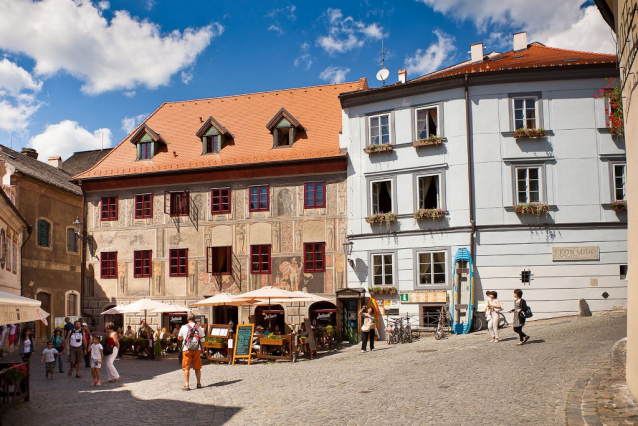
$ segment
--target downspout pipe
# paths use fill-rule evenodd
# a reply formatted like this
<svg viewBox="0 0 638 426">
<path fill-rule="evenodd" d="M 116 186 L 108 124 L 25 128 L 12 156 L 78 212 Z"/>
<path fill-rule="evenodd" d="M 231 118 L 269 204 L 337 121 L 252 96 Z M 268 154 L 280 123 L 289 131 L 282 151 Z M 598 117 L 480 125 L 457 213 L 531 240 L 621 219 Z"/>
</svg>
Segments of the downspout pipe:
<svg viewBox="0 0 638 426">
<path fill-rule="evenodd" d="M 469 216 L 471 228 L 470 239 L 470 253 L 475 266 L 476 266 L 475 247 L 475 234 L 476 230 L 474 198 L 474 182 L 473 159 L 473 152 L 471 130 L 471 120 L 469 94 L 469 74 L 465 72 L 464 79 L 466 120 L 466 134 L 468 178 L 469 204 Z"/>
<path fill-rule="evenodd" d="M 86 233 L 87 228 L 86 201 L 85 192 L 81 180 L 78 183 L 82 192 L 82 226 L 80 238 L 81 248 L 81 256 L 80 261 L 81 265 L 81 269 L 80 296 L 80 315 L 84 317 L 83 308 L 84 310 L 85 289 L 86 291 L 85 281 L 86 247 L 85 243 L 87 239 L 87 231 Z"/>
</svg>

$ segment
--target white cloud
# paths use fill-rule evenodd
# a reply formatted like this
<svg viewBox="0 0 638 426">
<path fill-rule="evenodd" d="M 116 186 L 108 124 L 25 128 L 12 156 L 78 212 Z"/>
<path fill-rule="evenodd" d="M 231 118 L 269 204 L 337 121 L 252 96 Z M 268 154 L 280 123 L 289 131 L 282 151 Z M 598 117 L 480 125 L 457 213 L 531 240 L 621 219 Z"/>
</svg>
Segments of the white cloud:
<svg viewBox="0 0 638 426">
<path fill-rule="evenodd" d="M 388 35 L 383 32 L 383 28 L 376 23 L 367 24 L 360 20 L 358 21 L 350 16 L 344 17 L 342 11 L 339 9 L 328 8 L 324 15 L 327 21 L 327 35 L 321 36 L 317 39 L 317 44 L 330 54 L 339 53 L 344 53 L 354 49 L 362 47 L 367 41 L 375 40 L 379 40 Z"/>
<path fill-rule="evenodd" d="M 273 31 L 277 32 L 280 36 L 284 34 L 284 31 L 278 26 L 273 24 L 269 26 L 267 30 L 269 31 Z"/>
<path fill-rule="evenodd" d="M 40 105 L 39 103 L 29 102 L 23 102 L 6 99 L 0 99 L 0 129 L 10 132 L 24 130 L 29 124 L 30 117 L 37 111 Z"/>
<path fill-rule="evenodd" d="M 301 55 L 294 60 L 294 66 L 302 66 L 305 70 L 309 70 L 313 62 L 311 56 L 309 52 L 310 47 L 308 43 L 304 42 L 301 46 Z"/>
<path fill-rule="evenodd" d="M 193 64 L 197 57 L 210 43 L 212 38 L 223 33 L 223 27 L 216 23 L 198 29 L 188 28 L 181 32 L 176 30 L 168 34 L 161 34 L 159 26 L 146 20 L 141 21 L 125 11 L 116 11 L 110 22 L 102 16 L 101 9 L 88 1 L 59 0 L 51 1 L 15 0 L 0 0 L 0 48 L 10 51 L 22 53 L 34 59 L 36 63 L 34 70 L 36 74 L 45 77 L 64 71 L 83 81 L 82 90 L 90 95 L 112 90 L 130 90 L 141 84 L 152 89 L 168 83 L 172 75 Z"/>
<path fill-rule="evenodd" d="M 128 97 L 130 98 L 135 96 L 136 92 L 136 91 L 132 90 L 134 91 L 127 91 L 123 92 L 124 96 Z"/>
<path fill-rule="evenodd" d="M 39 91 L 42 86 L 42 82 L 34 80 L 30 73 L 4 57 L 0 62 L 0 90 L 4 90 L 15 97 L 24 90 Z"/>
<path fill-rule="evenodd" d="M 7 58 L 3 58 L 0 62 L 0 129 L 10 132 L 24 130 L 29 124 L 29 119 L 37 111 L 41 104 L 36 99 L 35 94 L 41 90 L 42 82 L 34 79 L 29 72 L 12 62 Z"/>
<path fill-rule="evenodd" d="M 332 83 L 341 83 L 346 81 L 346 74 L 351 70 L 348 68 L 343 68 L 334 66 L 330 66 L 325 69 L 320 73 L 319 77 L 323 80 Z"/>
<path fill-rule="evenodd" d="M 122 129 L 128 134 L 129 134 L 138 127 L 140 123 L 144 121 L 148 116 L 150 114 L 145 113 L 132 117 L 125 116 L 122 120 Z"/>
<path fill-rule="evenodd" d="M 156 0 L 146 0 L 145 3 L 147 11 L 148 10 L 152 10 L 156 3 Z"/>
<path fill-rule="evenodd" d="M 266 16 L 275 19 L 279 16 L 283 16 L 287 18 L 287 19 L 291 21 L 295 21 L 297 17 L 295 16 L 296 7 L 293 3 L 288 6 L 281 8 L 275 9 L 267 13 Z"/>
<path fill-rule="evenodd" d="M 181 79 L 184 84 L 189 84 L 193 77 L 192 69 L 188 70 L 185 70 L 181 72 Z"/>
<path fill-rule="evenodd" d="M 99 1 L 97 5 L 100 10 L 106 10 L 110 8 L 110 3 L 107 1 Z"/>
<path fill-rule="evenodd" d="M 440 30 L 434 30 L 433 32 L 437 37 L 437 41 L 433 43 L 425 50 L 419 49 L 415 52 L 414 56 L 406 58 L 405 64 L 408 76 L 414 75 L 415 77 L 427 74 L 437 70 L 448 60 L 456 49 L 454 45 L 454 37 Z"/>
<path fill-rule="evenodd" d="M 46 161 L 51 156 L 55 156 L 60 155 L 64 160 L 74 153 L 72 152 L 98 149 L 111 147 L 112 141 L 112 134 L 110 130 L 106 128 L 98 129 L 92 133 L 80 126 L 76 121 L 64 120 L 57 124 L 47 126 L 44 132 L 31 138 L 28 145 L 38 151 L 39 157 L 42 161 Z"/>
<path fill-rule="evenodd" d="M 436 11 L 453 17 L 460 21 L 471 21 L 480 32 L 505 32 L 510 38 L 512 33 L 521 30 L 529 31 L 529 41 L 538 41 L 550 46 L 605 53 L 615 53 L 615 47 L 610 30 L 594 5 L 581 8 L 588 0 L 534 0 L 510 0 L 506 1 L 488 0 L 418 0 L 431 7 Z M 507 46 L 511 49 L 511 39 Z"/>
</svg>

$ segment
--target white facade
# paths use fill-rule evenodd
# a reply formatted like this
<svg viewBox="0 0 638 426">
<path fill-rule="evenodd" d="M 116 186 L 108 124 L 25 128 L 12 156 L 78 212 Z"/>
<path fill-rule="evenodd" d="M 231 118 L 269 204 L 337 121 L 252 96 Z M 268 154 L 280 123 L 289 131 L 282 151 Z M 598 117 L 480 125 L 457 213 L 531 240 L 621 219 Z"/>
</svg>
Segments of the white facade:
<svg viewBox="0 0 638 426">
<path fill-rule="evenodd" d="M 603 78 L 522 81 L 475 85 L 469 77 L 470 122 L 473 157 L 476 236 L 475 253 L 475 298 L 483 301 L 485 290 L 496 290 L 505 309 L 513 308 L 513 289 L 521 288 L 537 319 L 577 314 L 579 298 L 585 299 L 593 311 L 625 307 L 627 294 L 626 275 L 626 212 L 615 212 L 610 204 L 618 199 L 614 190 L 623 191 L 624 176 L 619 175 L 614 189 L 614 171 L 626 174 L 624 141 L 612 137 L 606 128 L 604 100 L 597 97 L 597 91 L 608 84 Z M 459 85 L 446 90 L 420 90 L 420 93 L 351 106 L 345 101 L 342 147 L 348 149 L 348 235 L 353 244 L 352 255 L 356 270 L 349 268 L 348 287 L 369 287 L 392 283 L 400 293 L 424 290 L 450 290 L 453 277 L 453 257 L 459 247 L 470 248 L 470 218 L 465 88 Z M 414 220 L 419 200 L 419 176 L 435 175 L 439 182 L 438 207 L 450 211 L 444 218 Z M 512 114 L 518 97 L 532 99 L 536 116 L 535 127 L 547 129 L 547 137 L 515 140 Z M 444 137 L 444 144 L 436 146 L 412 147 L 417 138 L 416 110 L 424 105 L 438 108 L 438 134 Z M 370 128 L 370 116 L 389 113 L 389 139 L 394 149 L 390 152 L 366 153 L 365 149 L 378 130 Z M 418 253 L 441 252 L 445 260 L 445 282 L 418 275 Z M 391 187 L 392 211 L 398 218 L 387 230 L 385 224 L 368 224 L 365 219 L 378 206 L 377 193 Z M 600 260 L 553 260 L 552 247 L 598 247 Z M 526 199 L 550 205 L 550 213 L 542 216 L 517 214 L 512 207 Z M 373 257 L 380 254 L 391 256 L 391 274 L 375 272 Z M 400 314 L 420 315 L 426 303 L 400 303 Z M 531 270 L 533 280 L 528 284 L 521 283 L 522 270 Z M 399 295 L 379 295 L 381 299 L 399 299 Z M 432 262 L 432 257 L 426 254 L 420 259 Z M 517 185 L 515 176 L 527 181 Z M 383 267 L 389 258 L 377 260 Z M 373 187 L 379 180 L 385 188 Z M 537 173 L 539 190 L 534 192 Z M 436 283 L 419 285 L 422 280 Z"/>
</svg>

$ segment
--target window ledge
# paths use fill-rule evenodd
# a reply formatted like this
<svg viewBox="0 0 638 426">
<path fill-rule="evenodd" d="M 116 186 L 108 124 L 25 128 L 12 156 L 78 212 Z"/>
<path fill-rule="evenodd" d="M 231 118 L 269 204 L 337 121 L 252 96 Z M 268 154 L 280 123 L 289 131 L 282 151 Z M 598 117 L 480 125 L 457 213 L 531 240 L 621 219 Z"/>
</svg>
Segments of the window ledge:
<svg viewBox="0 0 638 426">
<path fill-rule="evenodd" d="M 554 136 L 556 134 L 552 131 L 554 130 L 549 130 L 545 129 L 546 134 L 545 136 L 537 137 L 526 137 L 516 138 L 517 140 L 520 139 L 525 139 L 523 140 L 532 139 L 542 139 L 546 138 L 550 136 Z M 500 134 L 504 137 L 511 137 L 513 138 L 515 134 L 515 131 L 505 131 Z"/>
<path fill-rule="evenodd" d="M 549 205 L 549 211 L 553 212 L 558 211 L 558 206 L 556 205 Z M 504 209 L 508 212 L 515 212 L 515 210 L 514 206 L 505 206 Z"/>
<path fill-rule="evenodd" d="M 604 210 L 615 210 L 612 205 L 612 203 L 603 203 L 601 205 Z M 622 209 L 620 210 L 616 210 L 617 213 L 626 213 L 627 211 L 626 209 Z"/>
</svg>

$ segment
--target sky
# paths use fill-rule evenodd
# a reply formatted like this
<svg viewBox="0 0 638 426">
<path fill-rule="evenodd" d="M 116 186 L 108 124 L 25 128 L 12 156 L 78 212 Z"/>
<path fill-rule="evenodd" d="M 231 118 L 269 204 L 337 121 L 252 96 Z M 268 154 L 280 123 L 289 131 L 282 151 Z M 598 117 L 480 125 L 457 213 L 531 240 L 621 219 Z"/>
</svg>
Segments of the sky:
<svg viewBox="0 0 638 426">
<path fill-rule="evenodd" d="M 474 0 L 322 1 L 172 0 L 0 0 L 0 143 L 18 150 L 26 146 L 38 149 L 40 161 L 59 154 L 66 160 L 73 152 L 116 146 L 142 121 L 164 102 L 214 97 L 357 80 L 366 76 L 371 87 L 382 85 L 375 77 L 382 60 L 382 41 L 385 48 L 385 65 L 390 72 L 388 83 L 396 83 L 398 69 L 407 68 L 408 80 L 469 59 L 469 45 L 482 41 L 486 52 L 512 50 L 512 34 L 527 30 L 529 40 L 560 48 L 607 53 L 615 53 L 615 38 L 591 0 Z"/>
</svg>

